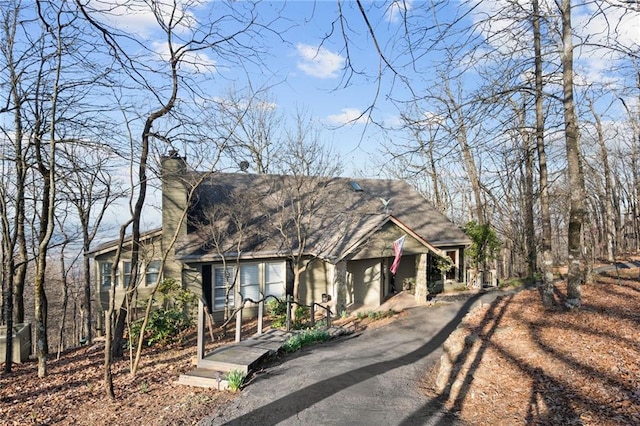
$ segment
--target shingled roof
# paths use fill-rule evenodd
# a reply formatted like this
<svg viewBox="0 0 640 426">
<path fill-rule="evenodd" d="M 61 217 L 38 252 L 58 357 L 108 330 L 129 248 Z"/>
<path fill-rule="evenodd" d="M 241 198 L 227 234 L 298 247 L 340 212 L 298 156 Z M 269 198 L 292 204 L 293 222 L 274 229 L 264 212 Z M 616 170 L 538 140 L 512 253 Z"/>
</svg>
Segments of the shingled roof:
<svg viewBox="0 0 640 426">
<path fill-rule="evenodd" d="M 176 258 L 185 261 L 208 261 L 226 258 L 258 258 L 281 257 L 298 250 L 331 261 L 338 259 L 390 220 L 400 223 L 431 245 L 436 247 L 468 245 L 470 241 L 466 235 L 405 181 L 398 180 L 306 177 L 236 173 L 213 173 L 198 187 L 190 206 L 188 235 L 176 245 Z M 302 235 L 305 241 L 301 247 L 297 235 Z M 388 201 L 386 208 L 382 200 Z"/>
</svg>

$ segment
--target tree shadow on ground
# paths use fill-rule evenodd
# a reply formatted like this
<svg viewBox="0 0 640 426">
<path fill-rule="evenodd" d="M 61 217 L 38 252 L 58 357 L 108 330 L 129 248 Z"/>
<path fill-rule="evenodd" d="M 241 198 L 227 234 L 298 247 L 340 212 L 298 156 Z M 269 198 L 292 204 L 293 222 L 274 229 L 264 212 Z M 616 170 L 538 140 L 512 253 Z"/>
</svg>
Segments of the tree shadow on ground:
<svg viewBox="0 0 640 426">
<path fill-rule="evenodd" d="M 285 420 L 344 389 L 385 373 L 398 367 L 412 364 L 424 358 L 439 348 L 460 323 L 471 307 L 480 296 L 475 295 L 465 302 L 454 318 L 441 329 L 434 337 L 417 349 L 405 355 L 391 360 L 380 362 L 362 367 L 336 377 L 331 377 L 291 393 L 281 398 L 225 423 L 229 425 L 241 425 L 250 424 L 256 419 L 267 418 L 274 424 Z"/>
<path fill-rule="evenodd" d="M 534 318 L 522 315 L 517 305 L 513 305 L 513 296 L 506 296 L 492 304 L 477 324 L 470 325 L 460 354 L 452 360 L 454 365 L 445 381 L 446 385 L 436 398 L 427 402 L 403 421 L 403 425 L 423 423 L 445 425 L 450 424 L 447 419 L 432 417 L 437 408 L 453 417 L 462 412 L 471 391 L 472 384 L 482 361 L 490 350 L 499 361 L 517 369 L 530 381 L 529 399 L 526 406 L 520 408 L 527 411 L 522 420 L 527 424 L 583 424 L 582 415 L 597 417 L 601 420 L 613 419 L 620 424 L 637 424 L 637 418 L 621 401 L 631 404 L 638 400 L 640 394 L 630 366 L 619 365 L 615 371 L 602 367 L 607 365 L 605 360 L 600 365 L 593 362 L 580 351 L 580 357 L 573 353 L 572 347 L 589 342 L 597 346 L 597 340 L 615 342 L 621 351 L 625 348 L 632 353 L 637 342 L 630 338 L 629 330 L 633 330 L 633 323 L 624 333 L 617 333 L 612 329 L 601 327 L 606 324 L 638 321 L 637 312 L 620 309 L 615 304 L 604 307 L 595 296 L 579 310 L 566 311 L 560 307 L 542 311 Z M 492 339 L 501 328 L 501 322 L 521 326 L 531 338 L 531 353 L 524 354 L 508 344 L 506 340 Z M 613 292 L 618 299 L 632 296 L 637 289 L 630 284 L 630 288 L 626 294 Z M 615 398 L 604 401 L 598 391 L 606 388 Z M 563 330 L 570 339 L 557 339 L 556 329 Z M 612 354 L 608 351 L 602 355 L 594 355 L 595 359 Z M 605 318 L 595 323 L 594 315 Z M 593 328 L 593 324 L 599 324 L 601 328 Z"/>
</svg>

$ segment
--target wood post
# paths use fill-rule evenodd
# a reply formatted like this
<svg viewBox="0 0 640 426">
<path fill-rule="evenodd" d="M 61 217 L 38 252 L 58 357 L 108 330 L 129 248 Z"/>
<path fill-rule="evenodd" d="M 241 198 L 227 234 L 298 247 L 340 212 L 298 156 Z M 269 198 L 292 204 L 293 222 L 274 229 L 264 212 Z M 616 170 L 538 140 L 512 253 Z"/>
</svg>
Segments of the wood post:
<svg viewBox="0 0 640 426">
<path fill-rule="evenodd" d="M 261 299 L 259 303 L 258 304 L 258 318 L 257 331 L 257 335 L 262 335 L 263 333 L 263 325 L 264 305 L 264 297 L 265 296 L 261 295 Z"/>
<path fill-rule="evenodd" d="M 288 295 L 286 299 L 287 300 L 286 309 L 286 328 L 287 332 L 291 331 L 291 318 L 292 300 L 292 296 Z"/>
<path fill-rule="evenodd" d="M 204 336 L 205 331 L 204 328 L 204 305 L 202 299 L 199 298 L 198 303 L 197 329 L 197 362 L 199 363 L 204 357 L 204 347 L 205 349 Z"/>
<path fill-rule="evenodd" d="M 235 338 L 235 342 L 238 343 L 241 341 L 241 337 L 242 317 L 242 310 L 241 308 L 237 311 L 236 316 L 236 323 Z"/>
</svg>

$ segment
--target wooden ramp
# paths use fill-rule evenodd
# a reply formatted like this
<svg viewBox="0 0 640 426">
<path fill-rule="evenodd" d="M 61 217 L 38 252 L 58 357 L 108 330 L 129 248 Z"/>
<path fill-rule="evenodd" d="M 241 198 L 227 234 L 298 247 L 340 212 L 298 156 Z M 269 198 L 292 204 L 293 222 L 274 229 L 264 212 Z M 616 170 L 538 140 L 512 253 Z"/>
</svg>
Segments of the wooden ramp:
<svg viewBox="0 0 640 426">
<path fill-rule="evenodd" d="M 277 353 L 288 339 L 295 333 L 274 329 L 260 335 L 256 335 L 244 341 L 231 345 L 218 348 L 198 361 L 196 369 L 180 376 L 178 383 L 186 385 L 224 390 L 228 389 L 228 383 L 226 379 L 226 374 L 231 371 L 240 371 L 247 375 L 264 359 Z M 332 327 L 327 330 L 332 338 L 353 332 L 354 331 L 344 327 Z"/>
<path fill-rule="evenodd" d="M 293 333 L 280 330 L 270 330 L 263 334 L 255 336 L 235 344 L 219 348 L 208 354 L 198 361 L 196 370 L 180 375 L 178 383 L 187 385 L 225 390 L 229 387 L 225 378 L 227 373 L 235 370 L 240 371 L 247 375 L 258 363 L 267 357 L 276 353 Z"/>
</svg>

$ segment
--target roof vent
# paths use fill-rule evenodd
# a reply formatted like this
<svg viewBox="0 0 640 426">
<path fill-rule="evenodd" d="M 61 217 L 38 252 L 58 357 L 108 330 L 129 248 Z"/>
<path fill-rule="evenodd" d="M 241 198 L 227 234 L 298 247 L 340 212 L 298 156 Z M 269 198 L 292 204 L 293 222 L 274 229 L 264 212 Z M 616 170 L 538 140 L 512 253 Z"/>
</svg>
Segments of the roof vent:
<svg viewBox="0 0 640 426">
<path fill-rule="evenodd" d="M 354 181 L 350 181 L 350 184 L 353 190 L 353 191 L 358 192 L 363 192 L 363 190 L 360 185 L 356 182 Z"/>
</svg>

